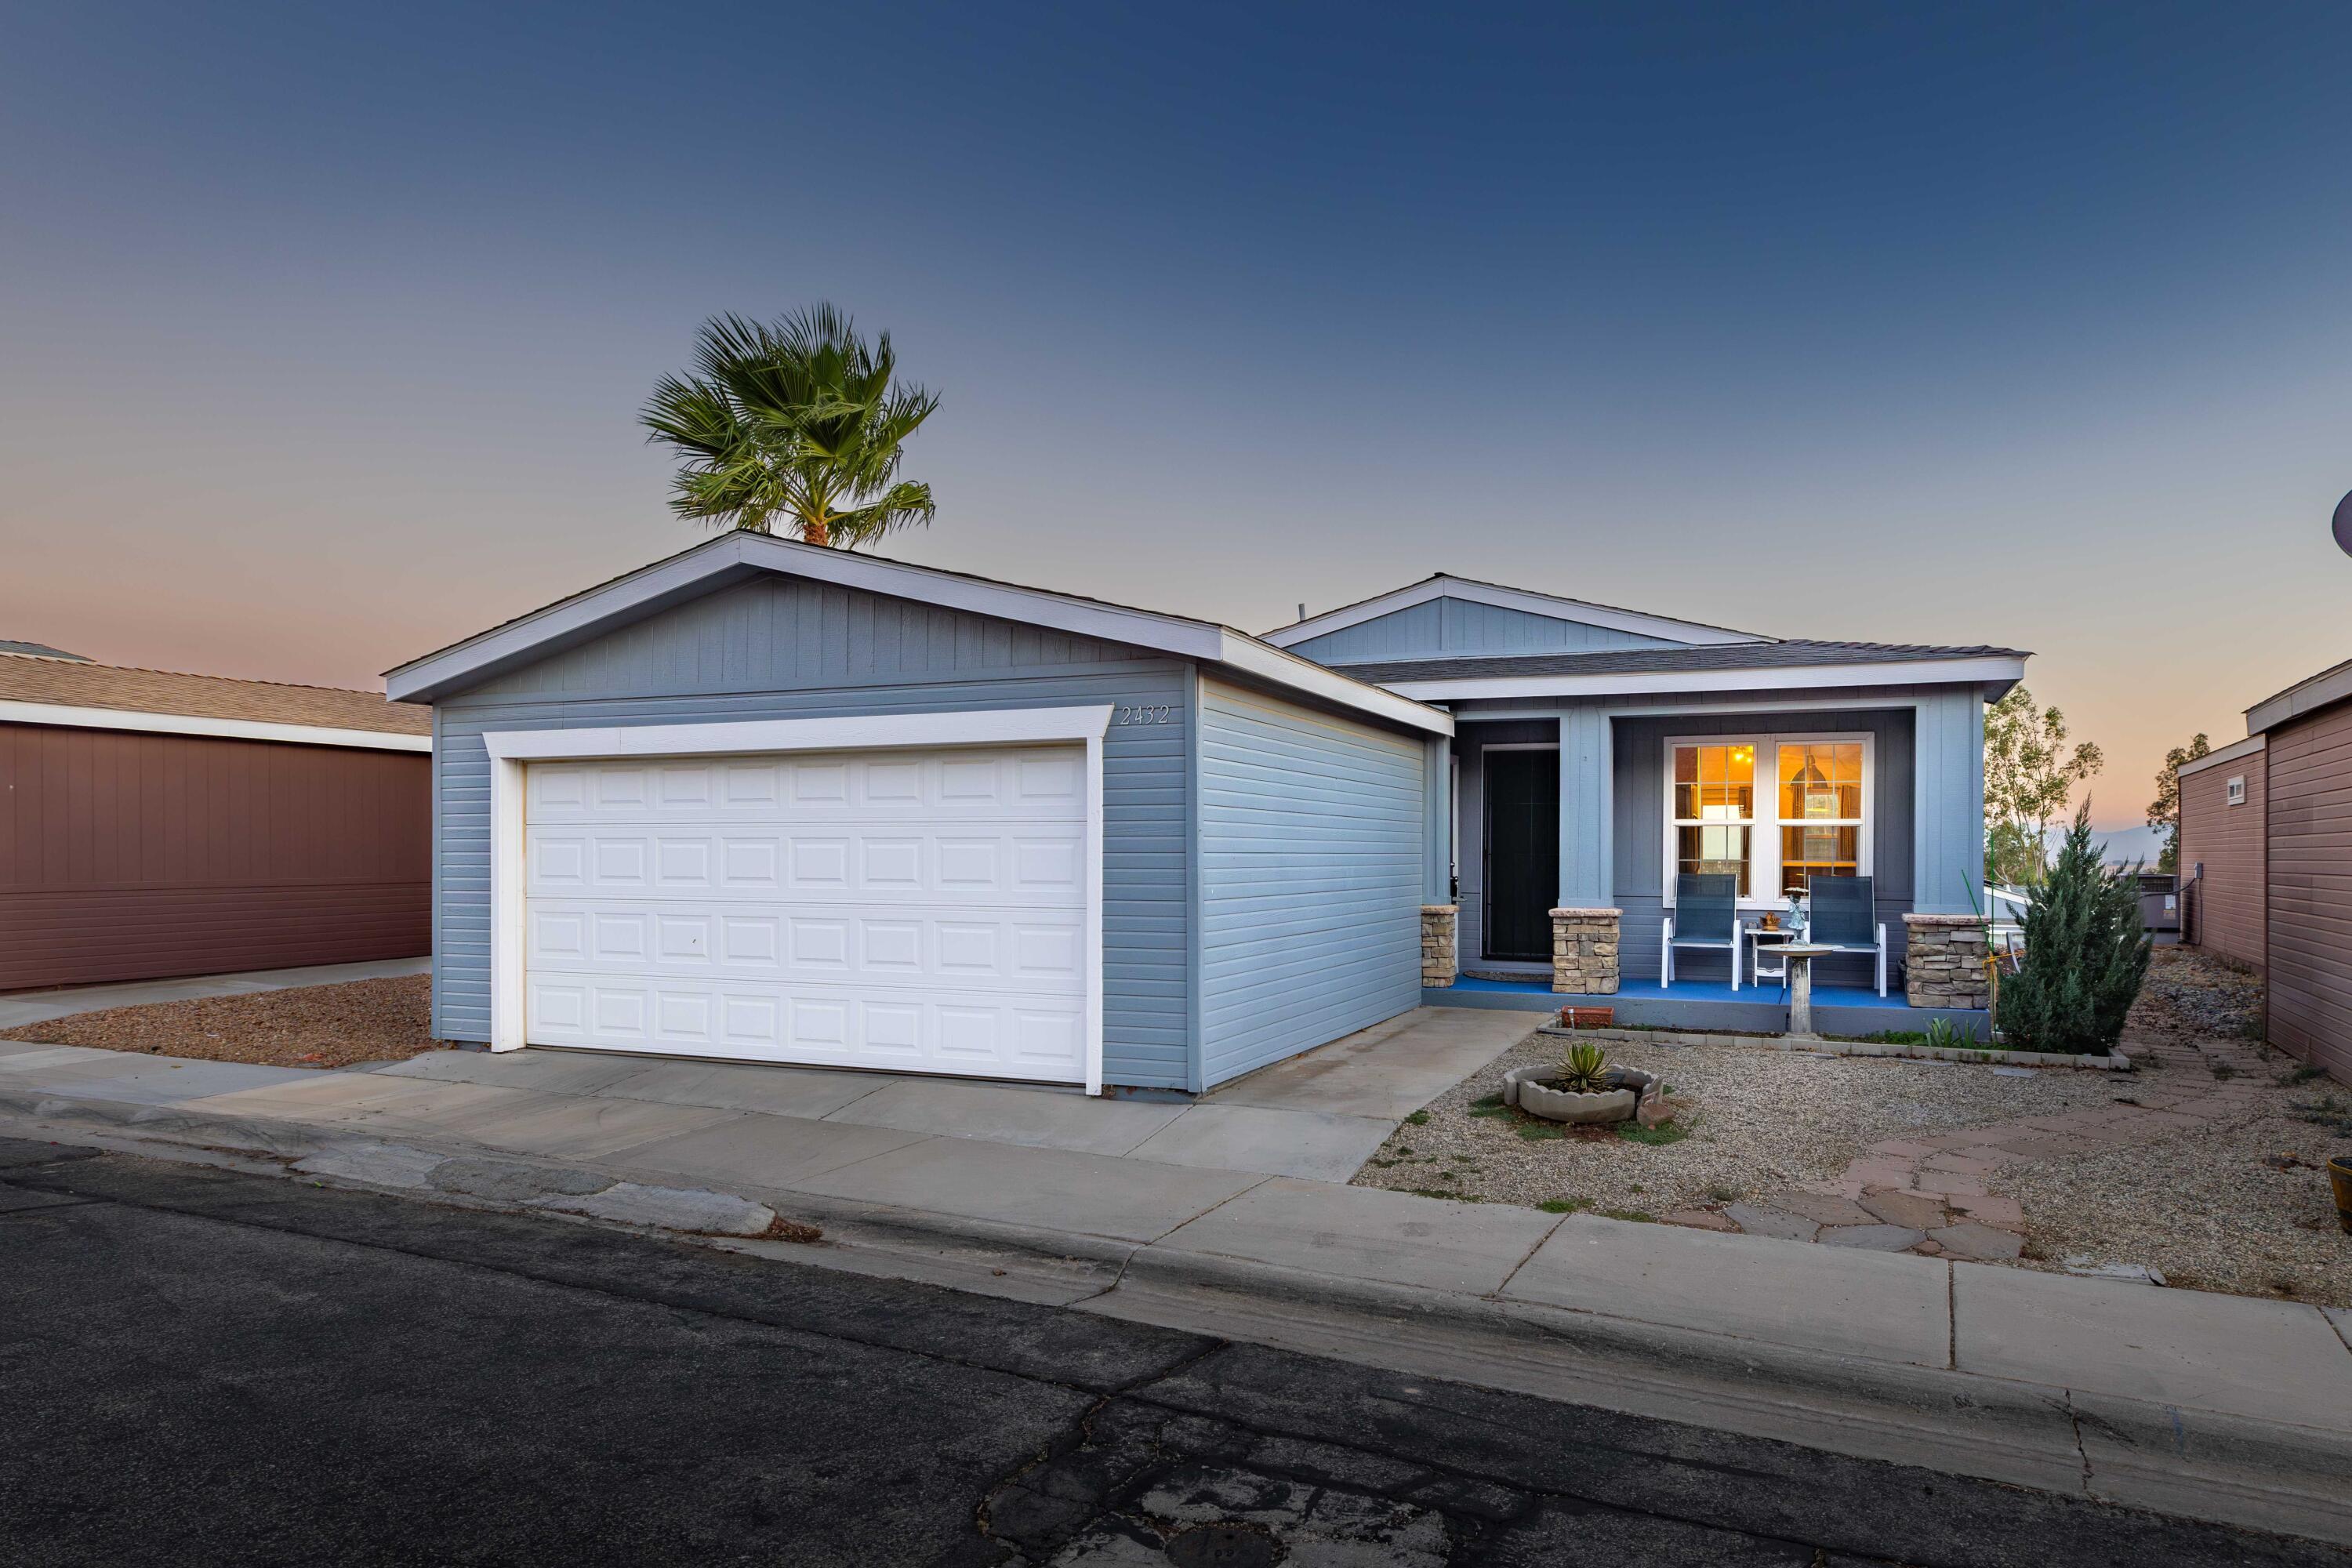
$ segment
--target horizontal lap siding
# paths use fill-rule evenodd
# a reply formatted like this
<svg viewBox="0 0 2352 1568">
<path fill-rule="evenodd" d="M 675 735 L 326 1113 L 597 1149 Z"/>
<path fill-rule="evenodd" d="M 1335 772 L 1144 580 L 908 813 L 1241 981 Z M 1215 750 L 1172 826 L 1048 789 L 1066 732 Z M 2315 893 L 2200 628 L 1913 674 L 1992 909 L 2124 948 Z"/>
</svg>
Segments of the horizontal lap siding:
<svg viewBox="0 0 2352 1568">
<path fill-rule="evenodd" d="M 1105 740 L 1104 951 L 1106 1082 L 1128 1087 L 1185 1088 L 1189 1074 L 1187 665 L 1140 649 L 848 590 L 780 579 L 749 584 L 690 603 L 438 704 L 440 826 L 436 1028 L 446 1038 L 487 1041 L 489 1033 L 488 763 L 481 735 L 492 731 L 1104 704 L 1168 709 L 1168 723 L 1113 725 Z"/>
<path fill-rule="evenodd" d="M 1423 836 L 1424 749 L 1420 741 L 1316 712 L 1277 699 L 1205 680 L 1201 688 L 1199 784 L 1203 1088 L 1410 1010 L 1419 1002 Z"/>
<path fill-rule="evenodd" d="M 2191 929 L 2183 934 L 2200 949 L 2260 968 L 2264 964 L 2265 838 L 2264 752 L 2259 752 L 2180 778 L 2179 875 L 2191 905 Z M 2226 799 L 2227 781 L 2233 777 L 2245 780 L 2245 800 L 2232 806 Z"/>
<path fill-rule="evenodd" d="M 47 726 L 0 725 L 0 990 L 413 956 L 429 952 L 428 759 L 414 753 Z"/>
<path fill-rule="evenodd" d="M 2343 705 L 2270 733 L 2268 747 L 2268 884 L 2267 987 L 2270 1040 L 2345 1081 L 2352 1082 L 2352 705 Z"/>
</svg>

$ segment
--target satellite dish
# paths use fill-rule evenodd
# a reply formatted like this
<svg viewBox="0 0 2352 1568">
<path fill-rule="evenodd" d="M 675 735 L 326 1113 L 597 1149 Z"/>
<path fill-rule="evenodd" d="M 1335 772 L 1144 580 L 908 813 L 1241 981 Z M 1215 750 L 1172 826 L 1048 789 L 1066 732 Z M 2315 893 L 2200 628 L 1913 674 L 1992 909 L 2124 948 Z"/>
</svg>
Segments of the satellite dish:
<svg viewBox="0 0 2352 1568">
<path fill-rule="evenodd" d="M 2332 532 L 2336 542 L 2347 554 L 2352 554 L 2352 493 L 2348 493 L 2338 504 L 2333 515 Z"/>
</svg>

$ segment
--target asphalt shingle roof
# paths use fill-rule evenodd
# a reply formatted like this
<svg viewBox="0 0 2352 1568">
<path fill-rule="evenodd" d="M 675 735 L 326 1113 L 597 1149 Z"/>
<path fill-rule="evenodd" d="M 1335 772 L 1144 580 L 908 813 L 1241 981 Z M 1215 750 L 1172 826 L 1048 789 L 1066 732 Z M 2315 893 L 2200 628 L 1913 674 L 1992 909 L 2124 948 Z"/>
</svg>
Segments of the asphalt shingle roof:
<svg viewBox="0 0 2352 1568">
<path fill-rule="evenodd" d="M 2021 650 L 1981 645 L 1959 647 L 1787 639 L 1765 642 L 1517 655 L 1457 657 L 1339 665 L 1356 678 L 1384 685 L 1414 680 L 1555 675 L 1604 675 L 1666 671 L 1706 671 L 1928 660 L 1985 657 L 2028 658 Z"/>
<path fill-rule="evenodd" d="M 0 700 L 419 735 L 431 733 L 431 712 L 425 708 L 393 703 L 380 693 L 168 672 L 42 658 L 0 658 Z"/>
</svg>

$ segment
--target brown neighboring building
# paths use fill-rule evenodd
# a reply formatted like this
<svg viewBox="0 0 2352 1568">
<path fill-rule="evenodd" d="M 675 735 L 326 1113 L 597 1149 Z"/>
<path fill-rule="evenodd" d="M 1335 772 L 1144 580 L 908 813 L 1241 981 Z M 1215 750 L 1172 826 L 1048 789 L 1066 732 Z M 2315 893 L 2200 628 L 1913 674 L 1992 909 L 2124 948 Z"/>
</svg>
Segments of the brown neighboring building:
<svg viewBox="0 0 2352 1568">
<path fill-rule="evenodd" d="M 2248 738 L 2182 769 L 2181 871 L 2189 900 L 2183 940 L 2259 965 L 2265 973 L 2269 1039 L 2292 1054 L 2352 1083 L 2352 660 L 2304 680 L 2247 710 Z"/>
<path fill-rule="evenodd" d="M 0 991 L 421 955 L 430 952 L 430 714 L 370 693 L 108 667 L 37 645 L 0 643 Z"/>
</svg>

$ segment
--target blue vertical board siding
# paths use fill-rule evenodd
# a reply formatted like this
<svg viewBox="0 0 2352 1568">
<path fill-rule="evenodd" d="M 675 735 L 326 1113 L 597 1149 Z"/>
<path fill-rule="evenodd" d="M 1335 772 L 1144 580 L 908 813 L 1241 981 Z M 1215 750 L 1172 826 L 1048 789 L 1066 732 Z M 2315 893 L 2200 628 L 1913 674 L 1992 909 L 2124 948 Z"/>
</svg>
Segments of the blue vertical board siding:
<svg viewBox="0 0 2352 1568">
<path fill-rule="evenodd" d="M 1169 710 L 1169 723 L 1114 725 L 1105 738 L 1104 906 L 1105 1079 L 1113 1085 L 1187 1088 L 1191 1043 L 1189 767 L 1192 671 L 1188 662 L 1116 643 L 780 576 L 720 589 L 436 704 L 436 880 L 434 1026 L 438 1037 L 482 1042 L 489 1037 L 489 773 L 482 736 L 487 731 L 818 717 L 1105 703 Z"/>
<path fill-rule="evenodd" d="M 1208 1087 L 1410 1010 L 1420 996 L 1419 917 L 1424 874 L 1426 751 L 1423 741 L 1203 678 L 1201 684 L 1198 752 L 1202 1086 Z"/>
<path fill-rule="evenodd" d="M 1860 732 L 1871 735 L 1874 773 L 1871 806 L 1873 890 L 1879 919 L 1889 925 L 1890 963 L 1901 958 L 1901 915 L 1913 908 L 1915 816 L 1913 711 L 1905 708 L 1759 713 L 1740 712 L 1617 719 L 1615 725 L 1616 814 L 1615 906 L 1621 909 L 1621 972 L 1625 978 L 1655 981 L 1660 973 L 1660 941 L 1664 913 L 1666 780 L 1664 746 L 1668 736 L 1717 734 Z M 1868 974 L 1867 960 L 1832 960 L 1822 973 L 1837 984 L 1856 984 Z M 1769 806 L 1759 758 L 1759 831 L 1763 833 Z M 1695 976 L 1715 975 L 1719 959 L 1691 958 Z"/>
<path fill-rule="evenodd" d="M 1563 741 L 1561 882 L 1564 901 L 1618 907 L 1623 911 L 1620 952 L 1625 978 L 1656 980 L 1664 906 L 1666 736 L 1686 734 L 1869 732 L 1874 738 L 1872 863 L 1878 917 L 1887 924 L 1891 949 L 1899 953 L 1906 911 L 1968 912 L 1983 868 L 1982 693 L 1974 684 L 1948 684 L 1782 692 L 1691 692 L 1574 700 L 1486 700 L 1458 703 L 1456 749 L 1464 761 L 1457 817 L 1465 961 L 1477 955 L 1481 906 L 1476 879 L 1483 876 L 1480 748 L 1486 743 L 1530 740 L 1555 725 Z M 1594 741 L 1604 734 L 1608 764 L 1596 780 Z M 1598 897 L 1591 868 L 1609 868 Z M 1556 710 L 1557 721 L 1531 715 L 1539 707 Z M 1841 984 L 1856 975 L 1833 970 Z"/>
<path fill-rule="evenodd" d="M 1444 596 L 1293 644 L 1292 651 L 1324 663 L 1343 666 L 1349 663 L 1454 656 L 1513 654 L 1679 646 L 1672 640 L 1463 599 Z"/>
</svg>

